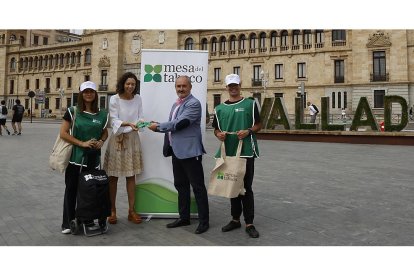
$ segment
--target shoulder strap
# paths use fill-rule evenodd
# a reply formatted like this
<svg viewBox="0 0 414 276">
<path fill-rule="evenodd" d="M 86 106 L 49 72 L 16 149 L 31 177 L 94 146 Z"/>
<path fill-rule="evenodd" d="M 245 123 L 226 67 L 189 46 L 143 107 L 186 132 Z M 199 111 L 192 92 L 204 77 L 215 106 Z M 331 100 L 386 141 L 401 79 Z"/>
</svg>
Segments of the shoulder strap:
<svg viewBox="0 0 414 276">
<path fill-rule="evenodd" d="M 74 106 L 73 119 L 72 121 L 71 132 L 72 137 L 73 135 L 74 128 L 76 116 L 76 106 Z"/>
</svg>

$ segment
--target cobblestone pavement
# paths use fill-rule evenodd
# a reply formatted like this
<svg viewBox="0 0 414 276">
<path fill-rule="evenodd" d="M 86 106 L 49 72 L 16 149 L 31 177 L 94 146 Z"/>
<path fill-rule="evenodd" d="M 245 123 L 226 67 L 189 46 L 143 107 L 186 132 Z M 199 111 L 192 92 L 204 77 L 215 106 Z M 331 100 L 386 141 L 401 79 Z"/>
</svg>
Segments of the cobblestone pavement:
<svg viewBox="0 0 414 276">
<path fill-rule="evenodd" d="M 23 123 L 23 136 L 0 136 L 0 240 L 2 260 L 7 260 L 11 272 L 18 270 L 24 273 L 32 273 L 33 267 L 53 275 L 62 269 L 47 262 L 46 267 L 40 265 L 44 260 L 42 253 L 51 258 L 59 258 L 61 265 L 66 265 L 66 259 L 79 253 L 76 249 L 61 246 L 83 246 L 81 257 L 102 260 L 99 253 L 139 256 L 146 261 L 143 265 L 137 260 L 137 265 L 152 272 L 159 256 L 176 257 L 184 253 L 192 263 L 199 263 L 198 253 L 205 258 L 219 254 L 225 263 L 229 254 L 234 257 L 230 262 L 240 262 L 248 254 L 253 255 L 250 259 L 265 269 L 291 271 L 298 259 L 306 265 L 317 263 L 326 270 L 331 271 L 325 260 L 333 264 L 343 258 L 356 262 L 370 255 L 373 261 L 387 263 L 395 256 L 394 251 L 384 251 L 382 247 L 375 247 L 375 252 L 356 251 L 337 256 L 337 250 L 325 252 L 322 264 L 318 254 L 323 246 L 388 246 L 414 246 L 414 193 L 412 161 L 413 147 L 274 141 L 258 141 L 262 157 L 257 160 L 254 184 L 255 200 L 255 224 L 260 233 L 260 238 L 251 240 L 241 228 L 225 234 L 221 232 L 220 228 L 230 220 L 230 205 L 227 199 L 210 196 L 210 229 L 202 235 L 193 234 L 198 222 L 194 219 L 191 225 L 175 229 L 168 229 L 164 226 L 172 219 L 152 219 L 139 225 L 130 224 L 127 220 L 127 200 L 123 180 L 118 187 L 118 224 L 111 226 L 107 234 L 92 237 L 65 235 L 60 233 L 64 187 L 63 175 L 52 171 L 48 167 L 48 156 L 60 127 L 55 121 Z M 207 130 L 205 165 L 206 179 L 214 163 L 212 156 L 219 144 L 211 130 Z M 119 257 L 108 257 L 116 261 L 117 265 L 105 267 L 104 272 L 115 273 L 122 267 L 128 273 L 128 259 L 124 268 Z M 397 252 L 398 262 L 410 263 L 405 258 L 411 254 Z M 21 246 L 37 246 L 24 249 L 26 265 L 21 266 Z M 241 271 L 255 273 L 257 266 L 244 266 Z M 169 266 L 162 267 L 166 273 L 177 264 L 169 261 Z M 250 246 L 249 251 L 236 249 L 232 246 Z M 58 246 L 64 250 L 53 251 L 44 246 Z M 73 274 L 70 269 L 58 273 L 62 275 Z M 312 246 L 301 250 L 296 250 L 297 246 Z M 221 268 L 223 273 L 235 271 Z M 191 248 L 191 253 L 181 250 Z M 207 269 L 202 275 L 210 275 Z M 210 251 L 219 246 L 221 250 Z M 279 264 L 273 262 L 275 257 Z"/>
<path fill-rule="evenodd" d="M 209 197 L 211 226 L 206 233 L 199 235 L 194 234 L 198 220 L 193 220 L 190 226 L 168 229 L 164 226 L 172 219 L 152 219 L 139 225 L 130 224 L 127 220 L 127 202 L 124 181 L 118 187 L 117 203 L 119 220 L 118 224 L 111 226 L 107 234 L 93 237 L 66 235 L 60 233 L 64 187 L 63 175 L 52 171 L 48 167 L 48 157 L 60 125 L 56 123 L 24 122 L 22 136 L 0 136 L 0 245 L 25 246 L 35 245 L 62 246 L 95 246 L 99 245 L 110 246 L 257 246 L 321 246 L 414 245 L 414 193 L 412 157 L 413 146 L 390 146 L 270 141 L 258 141 L 262 157 L 257 160 L 253 189 L 255 193 L 255 224 L 261 236 L 257 239 L 250 239 L 242 228 L 223 234 L 220 228 L 230 220 L 230 205 L 228 199 Z M 212 132 L 208 129 L 206 139 L 205 173 L 207 178 L 214 163 L 212 156 L 219 144 Z"/>
</svg>

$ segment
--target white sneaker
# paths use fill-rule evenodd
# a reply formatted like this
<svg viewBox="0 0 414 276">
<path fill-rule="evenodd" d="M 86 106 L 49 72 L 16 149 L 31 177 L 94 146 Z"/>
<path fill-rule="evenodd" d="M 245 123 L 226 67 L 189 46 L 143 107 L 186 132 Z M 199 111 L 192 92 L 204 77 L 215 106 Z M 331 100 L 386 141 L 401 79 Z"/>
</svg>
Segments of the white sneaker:
<svg viewBox="0 0 414 276">
<path fill-rule="evenodd" d="M 63 234 L 70 234 L 71 232 L 71 230 L 69 229 L 64 229 L 60 232 Z"/>
</svg>

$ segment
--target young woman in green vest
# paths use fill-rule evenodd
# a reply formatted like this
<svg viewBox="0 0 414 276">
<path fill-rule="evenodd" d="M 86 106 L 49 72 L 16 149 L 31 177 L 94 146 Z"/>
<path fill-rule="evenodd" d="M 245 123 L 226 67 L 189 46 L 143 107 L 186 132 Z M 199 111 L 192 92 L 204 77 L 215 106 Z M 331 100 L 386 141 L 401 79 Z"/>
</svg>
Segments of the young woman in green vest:
<svg viewBox="0 0 414 276">
<path fill-rule="evenodd" d="M 63 209 L 62 234 L 70 234 L 70 221 L 75 219 L 76 196 L 77 192 L 80 167 L 82 163 L 82 158 L 86 149 L 101 149 L 108 136 L 107 128 L 108 120 L 108 115 L 107 111 L 98 109 L 98 96 L 95 83 L 88 81 L 81 84 L 77 107 L 69 107 L 64 116 L 60 131 L 61 138 L 69 143 L 73 144 L 72 154 L 67 168 L 65 172 L 65 191 Z M 85 160 L 84 165 L 91 164 L 95 167 L 99 167 L 100 161 L 100 150 L 94 160 Z M 72 123 L 74 118 L 74 126 L 72 136 L 70 133 Z"/>
</svg>

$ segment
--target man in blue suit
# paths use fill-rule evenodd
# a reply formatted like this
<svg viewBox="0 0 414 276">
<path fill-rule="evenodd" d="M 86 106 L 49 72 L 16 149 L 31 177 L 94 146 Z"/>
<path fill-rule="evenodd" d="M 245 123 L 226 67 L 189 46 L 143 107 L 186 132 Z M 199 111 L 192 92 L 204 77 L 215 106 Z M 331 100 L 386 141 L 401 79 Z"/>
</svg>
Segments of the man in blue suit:
<svg viewBox="0 0 414 276">
<path fill-rule="evenodd" d="M 165 157 L 172 156 L 172 163 L 174 179 L 174 185 L 178 192 L 178 199 L 179 219 L 171 223 L 167 224 L 167 228 L 172 228 L 189 225 L 190 223 L 190 185 L 192 186 L 196 201 L 198 210 L 199 224 L 195 232 L 197 234 L 201 234 L 208 230 L 209 226 L 209 212 L 207 192 L 204 181 L 204 175 L 202 163 L 202 155 L 206 152 L 202 143 L 201 127 L 200 126 L 202 111 L 200 102 L 191 93 L 192 84 L 189 76 L 181 76 L 176 79 L 175 87 L 178 98 L 172 107 L 168 122 L 159 123 L 155 122 L 148 127 L 153 131 L 165 133 L 163 151 Z"/>
</svg>

